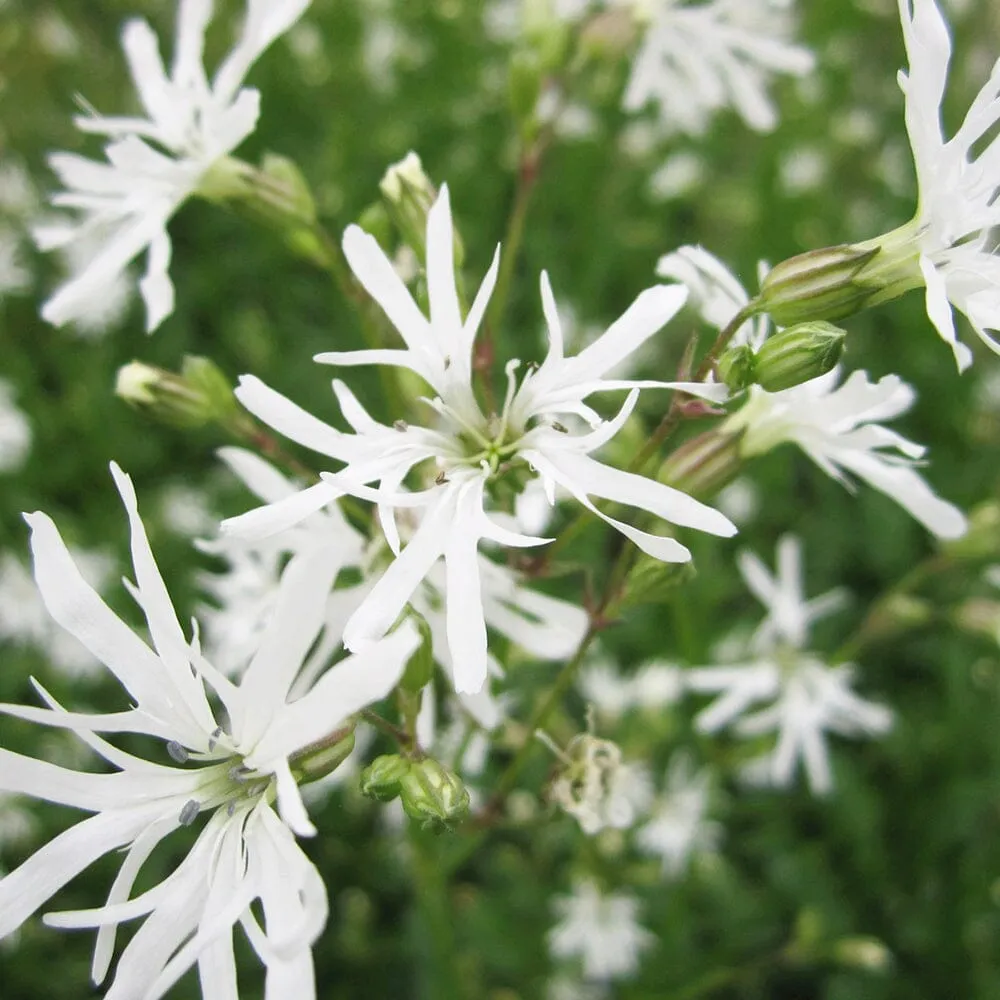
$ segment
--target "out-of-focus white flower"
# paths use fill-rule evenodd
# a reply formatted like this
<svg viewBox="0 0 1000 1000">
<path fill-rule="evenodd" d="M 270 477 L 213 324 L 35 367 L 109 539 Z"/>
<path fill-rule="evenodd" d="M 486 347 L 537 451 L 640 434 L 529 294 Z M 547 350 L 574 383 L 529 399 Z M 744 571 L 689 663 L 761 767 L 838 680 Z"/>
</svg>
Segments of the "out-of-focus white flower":
<svg viewBox="0 0 1000 1000">
<path fill-rule="evenodd" d="M 0 557 L 0 639 L 34 647 L 45 655 L 55 670 L 72 678 L 94 678 L 102 672 L 102 665 L 79 640 L 56 624 L 46 610 L 32 576 L 17 558 L 9 553 Z M 73 549 L 73 560 L 89 584 L 100 592 L 108 586 L 114 574 L 115 562 L 106 552 Z"/>
<path fill-rule="evenodd" d="M 65 153 L 51 155 L 49 163 L 67 190 L 52 197 L 54 206 L 79 212 L 79 220 L 37 226 L 34 236 L 42 249 L 67 248 L 80 239 L 95 240 L 101 248 L 81 264 L 79 271 L 44 304 L 42 316 L 59 327 L 90 312 L 134 259 L 148 250 L 146 275 L 138 284 L 147 309 L 147 331 L 152 332 L 173 309 L 174 292 L 168 271 L 172 249 L 166 225 L 183 202 L 197 191 L 213 167 L 217 167 L 255 128 L 259 113 L 260 93 L 242 85 L 248 71 L 266 48 L 301 16 L 311 0 L 249 0 L 242 35 L 210 82 L 202 65 L 205 32 L 212 13 L 212 0 L 180 0 L 174 58 L 169 74 L 163 64 L 156 36 L 145 20 L 132 20 L 124 27 L 123 45 L 145 117 L 106 117 L 93 111 L 75 120 L 81 130 L 114 138 L 105 149 L 107 163 Z"/>
<path fill-rule="evenodd" d="M 609 659 L 597 658 L 588 663 L 580 673 L 578 685 L 582 694 L 601 714 L 614 719 L 634 708 L 653 710 L 661 709 L 679 700 L 684 690 L 683 671 L 670 663 L 650 662 L 642 665 L 632 677 L 624 677 Z"/>
<path fill-rule="evenodd" d="M 129 696 L 130 708 L 97 716 L 67 711 L 39 687 L 48 708 L 1 705 L 3 713 L 74 732 L 115 769 L 114 773 L 79 772 L 0 749 L 0 791 L 33 796 L 95 814 L 61 834 L 0 881 L 0 938 L 5 937 L 97 858 L 124 847 L 127 851 L 103 908 L 47 915 L 49 925 L 71 928 L 99 927 L 92 971 L 95 984 L 108 975 L 118 923 L 146 916 L 119 960 L 107 998 L 160 997 L 197 961 L 205 996 L 237 996 L 232 929 L 239 922 L 268 970 L 267 995 L 315 997 L 310 947 L 324 926 L 328 903 L 320 875 L 298 847 L 291 832 L 314 834 L 296 783 L 308 775 L 313 754 L 349 737 L 354 713 L 391 691 L 417 644 L 415 629 L 405 625 L 362 655 L 342 660 L 298 700 L 288 701 L 289 689 L 321 625 L 330 572 L 325 556 L 292 564 L 284 576 L 277 608 L 239 687 L 230 683 L 201 654 L 198 641 L 185 639 L 149 546 L 130 479 L 113 464 L 112 473 L 129 517 L 135 581 L 128 589 L 145 616 L 153 649 L 120 620 L 83 580 L 52 521 L 44 513 L 25 514 L 31 528 L 36 581 L 49 612 L 115 674 Z M 161 884 L 129 900 L 137 874 L 160 842 L 178 827 L 192 825 L 202 811 L 212 814 L 190 852 Z M 100 732 L 136 733 L 162 740 L 176 767 L 134 757 L 96 735 Z M 220 708 L 213 708 L 205 687 L 211 688 Z"/>
<path fill-rule="evenodd" d="M 0 211 L 16 219 L 24 221 L 37 209 L 38 196 L 30 175 L 22 163 L 12 158 L 5 157 L 4 161 L 0 166 Z"/>
<path fill-rule="evenodd" d="M 0 303 L 7 296 L 21 294 L 29 290 L 32 282 L 32 273 L 25 263 L 22 248 L 22 241 L 15 231 L 7 226 L 0 224 Z"/>
<path fill-rule="evenodd" d="M 655 270 L 658 276 L 678 281 L 686 286 L 689 292 L 689 303 L 708 324 L 719 330 L 727 326 L 750 301 L 747 292 L 732 272 L 716 257 L 702 247 L 687 245 L 659 259 Z M 757 315 L 742 325 L 730 341 L 731 347 L 747 344 L 755 349 L 759 348 L 767 336 L 769 321 L 765 315 Z"/>
<path fill-rule="evenodd" d="M 648 184 L 650 195 L 654 200 L 665 201 L 682 198 L 688 195 L 702 184 L 706 171 L 705 162 L 696 153 L 689 151 L 680 151 L 670 155 L 653 174 L 650 178 Z"/>
<path fill-rule="evenodd" d="M 608 378 L 608 372 L 657 332 L 680 308 L 687 294 L 680 286 L 646 289 L 600 338 L 572 358 L 564 355 L 562 330 L 547 275 L 541 281 L 543 307 L 549 330 L 549 351 L 543 362 L 516 380 L 517 360 L 507 363 L 508 386 L 501 412 L 485 415 L 473 387 L 473 344 L 497 276 L 499 249 L 464 321 L 455 284 L 453 231 L 447 186 L 443 186 L 427 220 L 427 278 L 430 318 L 425 317 L 374 239 L 353 225 L 344 234 L 344 253 L 358 280 L 381 306 L 404 340 L 406 349 L 326 353 L 316 360 L 337 365 L 385 364 L 405 367 L 419 374 L 437 394 L 429 403 L 439 418 L 433 429 L 398 422 L 391 426 L 376 423 L 342 382 L 333 385 L 352 434 L 333 430 L 254 377 L 243 377 L 236 395 L 251 412 L 283 434 L 346 465 L 339 474 L 323 474 L 323 482 L 285 500 L 224 522 L 224 530 L 258 538 L 283 529 L 345 492 L 377 502 L 383 530 L 397 556 L 347 623 L 343 641 L 352 650 L 385 633 L 430 569 L 442 556 L 445 562 L 447 635 L 458 692 L 479 692 L 487 677 L 486 635 L 478 553 L 480 540 L 524 548 L 550 540 L 515 532 L 487 513 L 488 487 L 508 476 L 517 492 L 530 478 L 541 478 L 551 504 L 557 486 L 622 533 L 641 550 L 663 561 L 687 561 L 691 553 L 675 539 L 649 533 L 603 514 L 590 499 L 593 495 L 643 509 L 668 521 L 726 537 L 736 530 L 719 512 L 664 484 L 606 466 L 589 456 L 620 430 L 635 407 L 640 387 L 669 387 L 713 399 L 721 398 L 722 387 L 712 384 L 641 382 Z M 594 392 L 629 388 L 627 400 L 613 420 L 603 421 L 585 401 Z M 424 507 L 418 528 L 403 549 L 395 521 L 395 508 Z M 415 467 L 433 463 L 426 490 L 400 493 L 400 485 Z M 591 430 L 574 434 L 561 420 L 589 422 Z"/>
<path fill-rule="evenodd" d="M 987 332 L 1000 329 L 1000 260 L 994 228 L 1000 224 L 1000 203 L 995 196 L 1000 165 L 1000 138 L 994 131 L 1000 116 L 1000 60 L 972 104 L 964 120 L 951 139 L 943 139 L 941 112 L 951 52 L 951 42 L 946 22 L 934 0 L 898 0 L 909 69 L 898 76 L 904 94 L 906 124 L 914 156 L 919 192 L 916 217 L 894 235 L 906 252 L 918 257 L 919 271 L 925 285 L 928 316 L 943 339 L 951 346 L 960 370 L 972 363 L 971 350 L 957 341 L 952 306 L 966 316 L 978 335 L 992 349 L 1000 354 L 1000 343 Z"/>
<path fill-rule="evenodd" d="M 36 824 L 35 818 L 31 812 L 24 807 L 20 797 L 0 793 L 0 854 L 7 846 L 18 846 L 31 838 L 35 832 Z"/>
<path fill-rule="evenodd" d="M 608 995 L 603 983 L 585 983 L 564 974 L 555 976 L 547 983 L 545 996 L 547 1000 L 603 1000 Z"/>
<path fill-rule="evenodd" d="M 747 403 L 723 424 L 725 431 L 742 432 L 740 450 L 745 457 L 761 454 L 787 441 L 796 444 L 828 475 L 847 485 L 846 473 L 851 473 L 894 500 L 935 535 L 944 538 L 960 537 L 966 531 L 966 520 L 960 509 L 936 496 L 914 467 L 927 450 L 880 424 L 907 411 L 915 400 L 915 392 L 897 376 L 889 374 L 873 385 L 865 372 L 855 371 L 837 388 L 841 370 L 835 369 L 828 374 L 789 389 L 770 394 L 758 386 L 751 386 Z"/>
<path fill-rule="evenodd" d="M 671 758 L 663 790 L 654 803 L 650 820 L 642 827 L 637 836 L 637 844 L 643 850 L 660 857 L 665 875 L 674 879 L 682 874 L 692 856 L 697 853 L 709 853 L 716 850 L 722 833 L 722 825 L 707 818 L 710 804 L 712 778 L 707 767 L 696 771 L 691 757 L 686 753 L 678 752 Z"/>
<path fill-rule="evenodd" d="M 548 934 L 549 950 L 555 959 L 579 959 L 585 978 L 603 981 L 629 977 L 638 970 L 642 953 L 656 938 L 638 922 L 639 903 L 634 897 L 621 893 L 603 894 L 592 881 L 577 883 L 571 895 L 555 897 L 552 905 L 558 916 L 558 922 Z"/>
<path fill-rule="evenodd" d="M 561 760 L 563 769 L 549 787 L 549 799 L 576 819 L 584 833 L 592 835 L 606 829 L 627 829 L 636 823 L 649 807 L 653 796 L 652 782 L 646 767 L 637 763 L 626 763 L 618 746 L 611 741 L 597 738 L 588 732 L 574 737 L 564 752 L 550 744 Z"/>
<path fill-rule="evenodd" d="M 752 647 L 757 651 L 766 652 L 784 644 L 803 649 L 812 623 L 842 608 L 847 600 L 847 593 L 842 587 L 807 601 L 803 592 L 802 548 L 799 539 L 792 535 L 785 535 L 779 540 L 777 548 L 777 570 L 773 575 L 758 557 L 749 551 L 741 552 L 738 557 L 738 568 L 747 586 L 767 610 L 767 615 L 758 627 L 752 639 Z"/>
<path fill-rule="evenodd" d="M 699 731 L 713 734 L 729 726 L 738 737 L 755 737 L 771 732 L 777 732 L 776 748 L 750 766 L 747 777 L 785 788 L 792 783 L 798 763 L 802 761 L 812 790 L 820 795 L 831 791 L 833 782 L 825 737 L 827 731 L 846 736 L 877 736 L 886 733 L 892 726 L 892 713 L 884 706 L 864 700 L 852 691 L 853 669 L 850 665 L 828 666 L 811 655 L 786 647 L 753 662 L 689 670 L 686 675 L 689 690 L 720 695 L 710 706 L 699 713 L 695 721 Z M 752 704 L 766 702 L 766 707 L 749 713 Z"/>
<path fill-rule="evenodd" d="M 782 158 L 779 169 L 780 182 L 785 192 L 790 195 L 798 195 L 815 190 L 824 182 L 828 169 L 828 159 L 822 151 L 811 147 L 800 147 L 788 151 Z"/>
<path fill-rule="evenodd" d="M 633 706 L 633 691 L 632 680 L 623 676 L 612 661 L 602 656 L 590 658 L 578 675 L 577 685 L 582 695 L 602 716 L 616 720 Z"/>
<path fill-rule="evenodd" d="M 741 477 L 724 488 L 716 495 L 715 502 L 718 508 L 737 525 L 746 524 L 755 517 L 760 507 L 760 494 L 754 483 L 748 477 Z"/>
<path fill-rule="evenodd" d="M 0 378 L 0 473 L 15 471 L 23 465 L 30 451 L 33 436 L 31 427 L 25 415 L 15 404 L 13 387 L 6 381 Z"/>
<path fill-rule="evenodd" d="M 814 57 L 810 51 L 789 41 L 792 24 L 790 3 L 773 0 L 715 0 L 693 5 L 679 0 L 616 0 L 620 5 L 636 7 L 638 15 L 649 22 L 626 89 L 623 106 L 628 110 L 638 110 L 651 100 L 657 104 L 661 121 L 668 129 L 695 134 L 704 133 L 716 111 L 731 106 L 752 129 L 769 132 L 777 123 L 777 112 L 766 90 L 772 76 L 782 74 L 801 76 L 813 69 Z"/>
</svg>

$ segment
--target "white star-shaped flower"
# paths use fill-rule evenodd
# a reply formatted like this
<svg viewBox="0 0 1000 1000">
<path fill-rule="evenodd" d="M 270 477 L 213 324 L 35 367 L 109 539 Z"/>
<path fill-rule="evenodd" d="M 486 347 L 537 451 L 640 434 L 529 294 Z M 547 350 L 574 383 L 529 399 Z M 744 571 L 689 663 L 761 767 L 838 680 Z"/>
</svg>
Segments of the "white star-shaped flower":
<svg viewBox="0 0 1000 1000">
<path fill-rule="evenodd" d="M 865 372 L 855 371 L 837 388 L 841 370 L 835 369 L 828 374 L 789 389 L 770 394 L 756 385 L 750 388 L 748 402 L 723 424 L 726 430 L 742 434 L 740 449 L 744 458 L 763 453 L 787 441 L 796 444 L 827 474 L 847 485 L 849 472 L 894 500 L 929 530 L 941 538 L 957 538 L 966 531 L 966 520 L 960 509 L 936 496 L 914 468 L 926 449 L 880 424 L 909 410 L 916 396 L 912 388 L 895 375 L 885 376 L 873 385 Z"/>
<path fill-rule="evenodd" d="M 799 539 L 791 535 L 784 535 L 778 542 L 776 571 L 773 575 L 757 556 L 747 550 L 738 555 L 738 568 L 747 586 L 767 609 L 767 615 L 754 634 L 751 644 L 756 651 L 769 651 L 782 643 L 802 649 L 805 645 L 812 623 L 842 608 L 847 598 L 846 590 L 838 588 L 811 600 L 805 600 L 803 589 L 802 547 Z"/>
<path fill-rule="evenodd" d="M 705 768 L 696 771 L 689 755 L 682 752 L 673 755 L 669 765 L 663 791 L 655 801 L 650 819 L 639 831 L 636 840 L 641 849 L 661 858 L 664 875 L 675 878 L 682 874 L 692 856 L 697 853 L 708 853 L 716 850 L 722 833 L 721 825 L 707 818 L 711 796 L 712 773 Z"/>
<path fill-rule="evenodd" d="M 106 117 L 93 112 L 75 119 L 80 130 L 114 138 L 105 149 L 107 163 L 67 153 L 52 154 L 49 163 L 67 189 L 51 198 L 55 206 L 80 213 L 75 222 L 62 221 L 38 226 L 34 236 L 42 249 L 66 248 L 82 239 L 100 245 L 81 265 L 80 270 L 45 303 L 41 315 L 57 327 L 90 315 L 135 257 L 148 250 L 146 273 L 139 286 L 147 311 L 147 331 L 152 332 L 174 308 L 174 291 L 168 271 L 172 249 L 166 225 L 182 203 L 197 191 L 207 173 L 237 147 L 254 130 L 259 113 L 260 93 L 242 85 L 248 71 L 266 48 L 301 16 L 311 0 L 247 0 L 247 14 L 240 39 L 209 81 L 202 62 L 206 28 L 212 14 L 212 0 L 180 0 L 174 58 L 169 73 L 164 66 L 156 36 L 146 21 L 135 19 L 124 27 L 123 44 L 144 117 Z"/>
<path fill-rule="evenodd" d="M 92 973 L 98 983 L 108 972 L 119 922 L 146 916 L 121 956 L 107 998 L 157 1000 L 197 961 L 205 996 L 237 996 L 231 929 L 239 922 L 268 970 L 268 995 L 315 997 L 310 948 L 325 923 L 327 904 L 321 877 L 298 847 L 292 833 L 314 834 L 297 786 L 320 755 L 351 735 L 353 713 L 386 695 L 396 685 L 417 642 L 415 630 L 405 625 L 381 642 L 328 670 L 302 698 L 291 700 L 288 692 L 322 624 L 331 571 L 325 557 L 297 561 L 286 571 L 273 615 L 238 688 L 226 679 L 183 634 L 149 546 L 129 477 L 111 467 L 129 517 L 136 584 L 127 587 L 144 614 L 152 641 L 151 649 L 83 581 L 53 522 L 44 513 L 29 514 L 36 580 L 49 612 L 118 678 L 133 704 L 127 710 L 95 715 L 66 711 L 42 690 L 48 709 L 2 704 L 0 712 L 72 731 L 115 769 L 113 773 L 79 772 L 0 749 L 0 792 L 25 794 L 95 814 L 55 838 L 0 881 L 0 939 L 13 931 L 63 886 L 101 856 L 125 847 L 124 859 L 103 908 L 48 916 L 52 926 L 99 928 Z M 202 811 L 212 814 L 191 851 L 163 882 L 130 900 L 135 878 L 155 847 L 179 826 L 193 824 Z M 137 733 L 162 740 L 175 765 L 154 762 L 123 752 L 96 733 Z M 251 904 L 259 898 L 266 928 L 261 928 Z M 213 707 L 205 686 L 211 689 L 222 710 Z"/>
<path fill-rule="evenodd" d="M 590 495 L 643 509 L 667 521 L 728 537 L 736 529 L 723 515 L 679 491 L 652 480 L 602 464 L 589 456 L 619 431 L 634 409 L 640 387 L 670 387 L 719 400 L 725 389 L 715 384 L 643 382 L 606 378 L 608 372 L 658 331 L 681 308 L 687 294 L 680 286 L 648 288 L 603 335 L 574 357 L 564 356 L 561 326 L 547 276 L 541 278 L 542 301 L 549 332 L 549 351 L 544 361 L 517 380 L 518 361 L 507 364 L 508 386 L 500 413 L 483 414 L 473 388 L 473 342 L 496 279 L 500 250 L 463 321 L 455 282 L 452 225 L 447 187 L 443 187 L 427 221 L 427 278 L 430 318 L 424 316 L 375 240 L 355 226 L 347 228 L 343 250 L 358 280 L 378 302 L 401 335 L 407 349 L 326 353 L 316 360 L 337 365 L 387 364 L 405 367 L 420 375 L 437 395 L 428 402 L 438 416 L 434 428 L 376 423 L 342 382 L 333 385 L 352 435 L 332 429 L 253 377 L 244 377 L 236 393 L 244 406 L 279 432 L 346 465 L 339 473 L 289 499 L 224 523 L 224 530 L 258 537 L 284 529 L 345 491 L 376 502 L 387 541 L 398 555 L 345 626 L 344 642 L 352 650 L 385 633 L 437 560 L 444 557 L 448 640 L 459 692 L 480 691 L 487 676 L 486 637 L 478 547 L 481 539 L 507 546 L 534 546 L 550 540 L 518 533 L 487 512 L 489 487 L 509 473 L 521 482 L 540 476 L 551 504 L 557 486 L 618 530 L 643 551 L 664 561 L 688 561 L 691 553 L 675 539 L 643 531 L 598 511 Z M 626 402 L 614 418 L 604 422 L 585 401 L 595 391 L 630 389 Z M 423 507 L 419 527 L 402 548 L 393 507 Z M 412 494 L 399 491 L 410 470 L 432 464 L 427 488 Z M 560 420 L 590 423 L 590 429 L 576 434 Z"/>
<path fill-rule="evenodd" d="M 751 780 L 780 787 L 791 785 L 799 761 L 803 764 L 813 792 L 826 795 L 834 786 L 824 733 L 832 732 L 847 736 L 882 735 L 892 727 L 892 714 L 888 708 L 861 698 L 851 690 L 854 669 L 849 665 L 830 667 L 811 655 L 788 647 L 749 663 L 693 669 L 686 674 L 690 691 L 718 694 L 718 698 L 695 718 L 698 731 L 711 734 L 730 726 L 737 736 L 748 738 L 776 731 L 778 739 L 774 750 L 752 762 L 746 773 Z M 765 707 L 749 712 L 754 703 L 765 703 Z"/>
<path fill-rule="evenodd" d="M 1000 260 L 994 228 L 1000 224 L 1000 202 L 996 197 L 1000 167 L 1000 138 L 994 128 L 1000 120 L 1000 61 L 971 105 L 959 129 L 946 141 L 940 123 L 952 42 L 945 19 L 934 0 L 898 0 L 909 65 L 908 72 L 899 72 L 899 82 L 905 96 L 905 118 L 915 162 L 919 193 L 916 218 L 896 234 L 904 249 L 918 255 L 919 271 L 925 285 L 928 316 L 943 339 L 951 346 L 960 370 L 971 364 L 972 352 L 957 340 L 951 307 L 964 314 L 988 347 L 1000 354 L 1000 343 L 987 332 L 1000 329 Z"/>
<path fill-rule="evenodd" d="M 638 922 L 639 902 L 633 897 L 623 893 L 602 894 L 594 882 L 584 881 L 577 884 L 570 895 L 556 897 L 552 904 L 560 919 L 548 934 L 549 950 L 553 957 L 560 959 L 579 959 L 586 978 L 601 981 L 628 977 L 636 972 L 640 964 L 642 952 L 654 942 L 655 937 Z"/>
<path fill-rule="evenodd" d="M 634 7 L 648 25 L 623 98 L 626 110 L 638 110 L 651 101 L 657 103 L 661 120 L 669 129 L 694 134 L 703 134 L 716 111 L 732 106 L 751 129 L 769 132 L 777 123 L 777 113 L 766 89 L 773 75 L 803 76 L 812 70 L 815 59 L 810 51 L 788 41 L 791 26 L 790 3 L 773 0 L 710 0 L 706 3 L 690 4 L 675 0 L 617 0 L 621 4 Z"/>
</svg>

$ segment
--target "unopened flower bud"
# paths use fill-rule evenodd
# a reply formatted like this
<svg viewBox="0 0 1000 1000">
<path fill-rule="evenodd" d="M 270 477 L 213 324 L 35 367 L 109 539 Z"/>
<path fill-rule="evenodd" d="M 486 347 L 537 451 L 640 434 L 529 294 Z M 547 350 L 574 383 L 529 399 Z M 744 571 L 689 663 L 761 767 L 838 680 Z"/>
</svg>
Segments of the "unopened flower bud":
<svg viewBox="0 0 1000 1000">
<path fill-rule="evenodd" d="M 615 610 L 619 613 L 633 607 L 668 602 L 675 596 L 676 589 L 691 581 L 696 574 L 693 562 L 677 563 L 666 563 L 642 553 L 634 564 L 626 579 L 621 596 L 615 606 Z"/>
<path fill-rule="evenodd" d="M 352 725 L 332 734 L 328 737 L 302 749 L 289 760 L 298 783 L 303 784 L 318 780 L 327 776 L 343 763 L 355 748 L 355 731 Z"/>
<path fill-rule="evenodd" d="M 541 64 L 535 52 L 529 49 L 515 52 L 511 58 L 508 70 L 508 100 L 510 109 L 522 138 L 530 140 L 538 125 L 536 111 L 541 91 L 543 72 Z"/>
<path fill-rule="evenodd" d="M 892 232 L 859 244 L 846 244 L 807 252 L 779 263 L 764 279 L 758 299 L 762 311 L 769 313 L 776 324 L 784 326 L 815 320 L 837 321 L 870 307 L 895 298 L 924 283 L 919 264 L 919 246 L 916 240 L 917 230 L 912 222 Z"/>
<path fill-rule="evenodd" d="M 693 496 L 706 497 L 721 489 L 735 478 L 741 467 L 739 448 L 740 434 L 712 429 L 692 438 L 667 457 L 660 467 L 657 477 L 660 482 Z"/>
<path fill-rule="evenodd" d="M 754 381 L 767 391 L 778 392 L 817 378 L 832 370 L 842 357 L 846 335 L 843 330 L 823 320 L 799 324 L 779 332 L 766 340 L 757 353 Z"/>
<path fill-rule="evenodd" d="M 213 362 L 204 357 L 186 356 L 179 374 L 135 361 L 123 366 L 117 374 L 115 393 L 130 405 L 169 425 L 184 428 L 202 427 L 212 423 L 226 424 L 238 416 L 239 408 L 229 382 Z"/>
<path fill-rule="evenodd" d="M 834 960 L 846 966 L 861 969 L 871 972 L 884 972 L 892 966 L 892 954 L 883 942 L 873 937 L 859 937 L 840 938 L 833 946 L 832 952 Z"/>
<path fill-rule="evenodd" d="M 464 818 L 468 812 L 470 799 L 468 791 L 459 777 L 431 757 L 412 763 L 408 771 L 400 780 L 400 795 L 404 810 L 408 816 L 426 828 L 442 829 Z"/>
<path fill-rule="evenodd" d="M 522 43 L 531 49 L 543 72 L 551 72 L 559 69 L 566 59 L 571 31 L 571 27 L 557 11 L 552 0 L 522 0 Z"/>
<path fill-rule="evenodd" d="M 422 263 L 426 258 L 426 228 L 428 214 L 437 197 L 437 190 L 425 172 L 419 156 L 412 150 L 400 161 L 387 169 L 379 186 L 388 213 L 405 243 L 413 249 Z M 456 231 L 454 235 L 455 267 L 461 267 L 463 250 Z"/>
<path fill-rule="evenodd" d="M 362 771 L 360 778 L 360 790 L 365 796 L 380 801 L 389 801 L 400 795 L 402 779 L 408 775 L 411 767 L 411 761 L 398 754 L 385 754 L 378 757 Z"/>
<path fill-rule="evenodd" d="M 637 5 L 632 8 L 617 7 L 599 12 L 588 20 L 580 32 L 579 49 L 584 56 L 595 59 L 614 60 L 624 57 L 631 51 L 645 25 L 645 19 Z"/>
<path fill-rule="evenodd" d="M 984 635 L 995 641 L 1000 641 L 1000 602 L 986 598 L 970 598 L 958 606 L 951 615 L 952 619 L 958 628 L 967 632 Z"/>
<path fill-rule="evenodd" d="M 755 382 L 756 368 L 757 361 L 755 352 L 748 344 L 729 348 L 723 353 L 716 366 L 719 377 L 732 392 L 739 392 Z"/>
<path fill-rule="evenodd" d="M 958 559 L 985 559 L 1000 558 L 1000 501 L 989 499 L 977 505 L 968 513 L 968 528 L 963 536 L 947 543 L 943 550 L 948 556 Z"/>
</svg>

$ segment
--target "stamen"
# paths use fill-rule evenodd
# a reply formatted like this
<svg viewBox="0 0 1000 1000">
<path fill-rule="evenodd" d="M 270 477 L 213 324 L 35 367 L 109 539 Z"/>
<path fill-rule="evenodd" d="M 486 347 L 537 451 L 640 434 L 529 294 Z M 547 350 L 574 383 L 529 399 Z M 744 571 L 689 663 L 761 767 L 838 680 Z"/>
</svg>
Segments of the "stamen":
<svg viewBox="0 0 1000 1000">
<path fill-rule="evenodd" d="M 186 827 L 193 824 L 200 811 L 200 806 L 198 802 L 192 799 L 185 803 L 179 815 L 179 824 Z"/>
<path fill-rule="evenodd" d="M 224 731 L 222 726 L 218 726 L 212 733 L 208 742 L 208 748 L 209 752 L 213 752 L 217 745 L 219 737 L 221 737 Z"/>
<path fill-rule="evenodd" d="M 396 431 L 403 433 L 407 431 L 409 427 L 408 423 L 401 419 L 397 419 L 399 420 L 394 421 L 393 426 Z"/>
<path fill-rule="evenodd" d="M 169 755 L 174 761 L 180 764 L 186 763 L 189 758 L 189 751 L 176 740 L 171 740 L 166 744 L 166 748 Z"/>
</svg>

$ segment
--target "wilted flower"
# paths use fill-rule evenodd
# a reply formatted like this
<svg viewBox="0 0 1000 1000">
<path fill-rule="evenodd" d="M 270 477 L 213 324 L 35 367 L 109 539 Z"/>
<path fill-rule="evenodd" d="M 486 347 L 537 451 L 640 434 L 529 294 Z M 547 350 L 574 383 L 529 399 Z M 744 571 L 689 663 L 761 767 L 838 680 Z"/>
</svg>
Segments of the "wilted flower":
<svg viewBox="0 0 1000 1000">
<path fill-rule="evenodd" d="M 549 799 L 576 819 L 584 833 L 592 835 L 606 829 L 626 829 L 634 824 L 648 807 L 652 798 L 652 784 L 646 768 L 639 764 L 625 762 L 620 748 L 613 741 L 597 738 L 588 732 L 574 736 L 564 752 L 553 746 L 561 761 L 561 771 L 549 788 Z"/>
<path fill-rule="evenodd" d="M 180 0 L 174 61 L 169 74 L 163 64 L 156 36 L 145 20 L 132 20 L 124 27 L 123 45 L 145 117 L 107 117 L 91 111 L 75 120 L 80 130 L 112 137 L 104 164 L 69 153 L 52 154 L 49 163 L 67 189 L 51 198 L 54 206 L 80 212 L 78 221 L 55 221 L 36 227 L 35 238 L 42 249 L 68 248 L 82 239 L 100 248 L 80 264 L 80 270 L 47 301 L 41 313 L 47 321 L 59 326 L 91 315 L 131 262 L 147 250 L 147 271 L 139 286 L 147 311 L 147 331 L 152 332 L 173 309 L 174 291 L 168 272 L 172 249 L 166 225 L 183 202 L 204 187 L 208 176 L 255 128 L 259 112 L 260 93 L 242 86 L 247 73 L 263 51 L 301 16 L 311 0 L 249 0 L 242 36 L 209 82 L 202 64 L 205 32 L 212 13 L 212 0 Z"/>
</svg>

